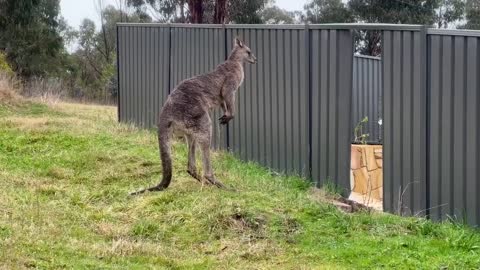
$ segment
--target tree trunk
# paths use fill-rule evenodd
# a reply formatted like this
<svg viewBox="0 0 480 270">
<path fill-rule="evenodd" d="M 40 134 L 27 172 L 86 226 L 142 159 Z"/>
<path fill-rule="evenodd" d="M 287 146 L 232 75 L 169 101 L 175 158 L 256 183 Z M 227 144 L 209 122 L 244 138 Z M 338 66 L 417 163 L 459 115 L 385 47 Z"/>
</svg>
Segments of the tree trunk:
<svg viewBox="0 0 480 270">
<path fill-rule="evenodd" d="M 190 13 L 190 23 L 194 23 L 201 24 L 203 21 L 203 7 L 202 0 L 188 0 L 188 5 Z"/>
<path fill-rule="evenodd" d="M 100 16 L 101 28 L 103 38 L 104 52 L 103 54 L 107 63 L 110 63 L 110 47 L 108 43 L 107 35 L 106 31 L 104 13 L 104 9 L 103 0 L 98 0 L 98 11 Z M 100 48 L 99 51 L 101 51 Z"/>
<path fill-rule="evenodd" d="M 366 45 L 365 52 L 361 53 L 363 54 L 371 56 L 378 56 L 382 54 L 381 44 L 379 44 L 381 41 L 381 34 L 377 31 L 368 31 L 365 38 Z"/>
<path fill-rule="evenodd" d="M 216 24 L 221 24 L 225 23 L 226 7 L 227 0 L 216 0 L 215 3 L 215 10 L 213 23 Z"/>
<path fill-rule="evenodd" d="M 181 22 L 184 23 L 186 22 L 185 17 L 184 7 L 185 5 L 185 0 L 181 0 L 180 3 L 180 10 Z"/>
</svg>

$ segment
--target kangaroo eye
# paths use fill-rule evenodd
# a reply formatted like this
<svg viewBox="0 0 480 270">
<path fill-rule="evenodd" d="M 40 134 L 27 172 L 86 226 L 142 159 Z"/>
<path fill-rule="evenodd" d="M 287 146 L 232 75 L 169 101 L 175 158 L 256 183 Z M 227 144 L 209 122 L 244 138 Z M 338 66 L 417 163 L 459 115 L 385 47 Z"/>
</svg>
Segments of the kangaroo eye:
<svg viewBox="0 0 480 270">
<path fill-rule="evenodd" d="M 248 51 L 248 55 L 251 55 L 251 53 L 252 52 Z"/>
</svg>

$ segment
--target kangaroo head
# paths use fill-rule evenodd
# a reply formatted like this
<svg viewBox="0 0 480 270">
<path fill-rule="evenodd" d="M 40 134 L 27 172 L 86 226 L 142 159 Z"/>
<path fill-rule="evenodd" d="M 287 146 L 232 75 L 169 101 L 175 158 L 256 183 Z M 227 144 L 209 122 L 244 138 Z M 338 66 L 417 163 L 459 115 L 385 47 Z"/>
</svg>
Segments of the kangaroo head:
<svg viewBox="0 0 480 270">
<path fill-rule="evenodd" d="M 251 52 L 250 48 L 243 43 L 240 39 L 236 38 L 234 40 L 234 47 L 230 56 L 230 58 L 231 58 L 237 61 L 243 62 L 247 62 L 253 64 L 255 64 L 257 60 L 253 53 Z"/>
</svg>

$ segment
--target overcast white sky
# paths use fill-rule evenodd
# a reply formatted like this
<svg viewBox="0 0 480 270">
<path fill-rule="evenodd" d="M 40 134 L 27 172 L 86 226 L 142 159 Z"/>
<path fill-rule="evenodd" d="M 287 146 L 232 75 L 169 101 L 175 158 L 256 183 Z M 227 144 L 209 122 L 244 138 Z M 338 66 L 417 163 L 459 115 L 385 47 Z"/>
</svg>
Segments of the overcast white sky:
<svg viewBox="0 0 480 270">
<path fill-rule="evenodd" d="M 95 0 L 61 0 L 60 4 L 61 6 L 61 13 L 63 17 L 67 20 L 68 24 L 76 28 L 78 28 L 84 18 L 89 18 L 95 21 L 98 26 L 99 19 L 98 15 L 94 4 Z M 304 5 L 308 0 L 275 0 L 276 4 L 281 8 L 291 11 L 296 10 L 302 10 Z M 115 5 L 115 0 L 104 0 L 105 4 L 106 5 L 110 4 Z"/>
</svg>

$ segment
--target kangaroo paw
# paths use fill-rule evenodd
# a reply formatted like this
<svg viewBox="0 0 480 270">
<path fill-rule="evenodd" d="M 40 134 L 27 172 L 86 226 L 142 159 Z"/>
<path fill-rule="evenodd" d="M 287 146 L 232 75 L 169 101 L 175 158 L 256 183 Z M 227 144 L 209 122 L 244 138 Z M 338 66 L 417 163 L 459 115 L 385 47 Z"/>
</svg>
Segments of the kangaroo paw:
<svg viewBox="0 0 480 270">
<path fill-rule="evenodd" d="M 219 118 L 220 122 L 220 124 L 225 125 L 232 119 L 234 118 L 231 116 L 223 115 L 223 116 Z"/>
</svg>

